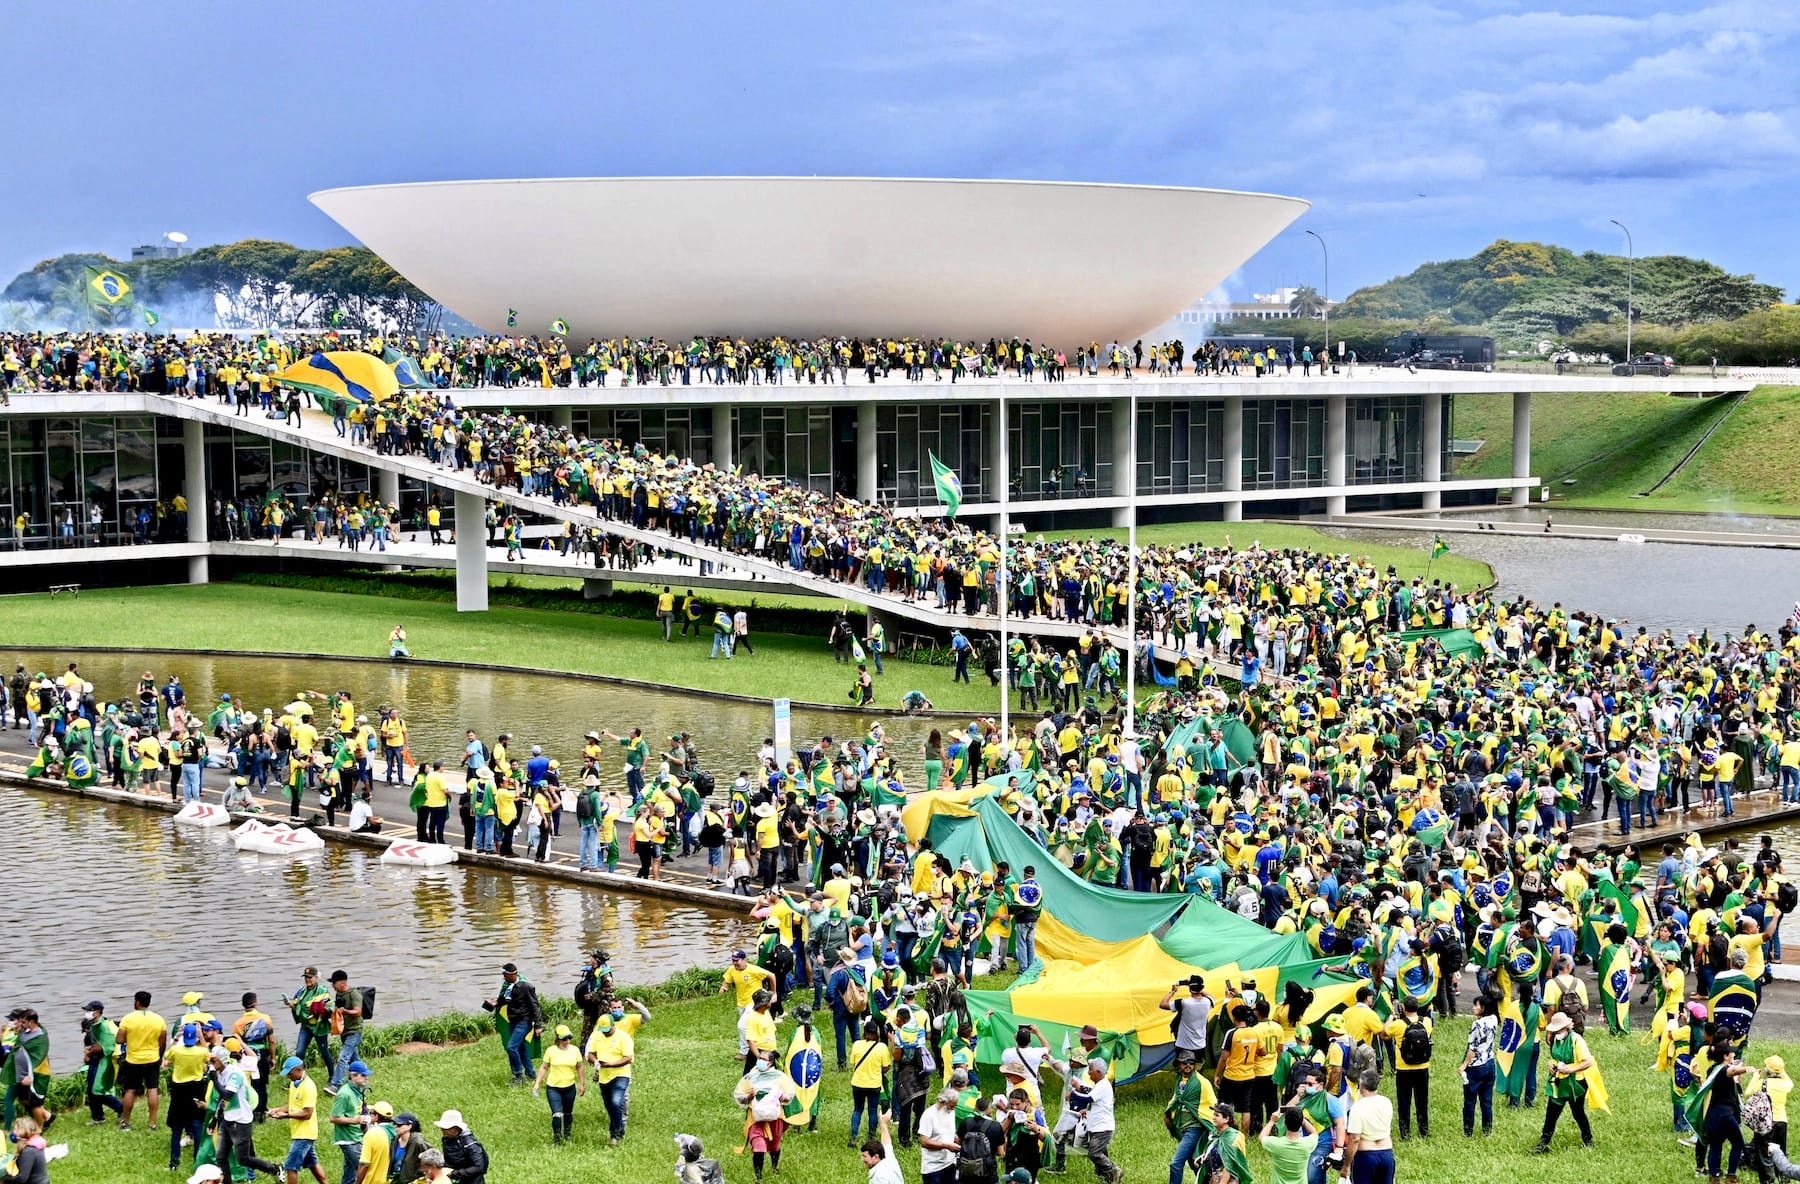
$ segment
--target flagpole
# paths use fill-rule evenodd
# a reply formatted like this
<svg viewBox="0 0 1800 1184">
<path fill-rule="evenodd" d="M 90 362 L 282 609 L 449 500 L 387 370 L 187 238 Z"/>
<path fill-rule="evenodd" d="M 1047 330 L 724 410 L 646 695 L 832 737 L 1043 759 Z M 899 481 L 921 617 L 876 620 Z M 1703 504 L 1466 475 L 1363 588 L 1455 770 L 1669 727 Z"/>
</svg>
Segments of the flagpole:
<svg viewBox="0 0 1800 1184">
<path fill-rule="evenodd" d="M 1008 571 L 1007 562 L 1009 519 L 1009 464 L 1008 455 L 1009 433 L 1007 418 L 1004 358 L 999 368 L 998 422 L 1000 471 L 997 478 L 1000 486 L 998 592 L 1000 689 L 1001 693 L 1000 727 L 1003 744 L 1010 746 L 1010 683 L 1007 644 Z"/>
<path fill-rule="evenodd" d="M 1137 734 L 1135 724 L 1136 655 L 1135 606 L 1137 587 L 1137 481 L 1136 477 L 1138 420 L 1135 383 L 1129 387 L 1128 404 L 1128 456 L 1124 459 L 1127 466 L 1128 559 L 1127 614 L 1127 659 L 1125 716 L 1122 735 L 1128 740 L 1135 740 Z"/>
</svg>

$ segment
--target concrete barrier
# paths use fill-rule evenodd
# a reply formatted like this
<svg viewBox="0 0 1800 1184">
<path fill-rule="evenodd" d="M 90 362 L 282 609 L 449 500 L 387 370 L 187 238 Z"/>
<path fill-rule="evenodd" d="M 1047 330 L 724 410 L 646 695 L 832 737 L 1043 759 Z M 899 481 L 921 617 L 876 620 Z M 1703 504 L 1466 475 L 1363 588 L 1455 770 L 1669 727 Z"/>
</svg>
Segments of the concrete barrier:
<svg viewBox="0 0 1800 1184">
<path fill-rule="evenodd" d="M 186 803 L 173 817 L 174 821 L 201 827 L 214 827 L 229 824 L 230 814 L 220 805 L 198 801 Z"/>
<path fill-rule="evenodd" d="M 322 850 L 325 844 L 322 837 L 310 830 L 290 828 L 284 824 L 264 824 L 255 819 L 248 819 L 231 834 L 237 850 L 266 854 L 287 856 L 312 853 Z"/>
<path fill-rule="evenodd" d="M 381 862 L 390 866 L 426 867 L 441 866 L 456 862 L 459 854 L 456 849 L 443 844 L 421 843 L 411 839 L 396 838 L 381 857 Z"/>
</svg>

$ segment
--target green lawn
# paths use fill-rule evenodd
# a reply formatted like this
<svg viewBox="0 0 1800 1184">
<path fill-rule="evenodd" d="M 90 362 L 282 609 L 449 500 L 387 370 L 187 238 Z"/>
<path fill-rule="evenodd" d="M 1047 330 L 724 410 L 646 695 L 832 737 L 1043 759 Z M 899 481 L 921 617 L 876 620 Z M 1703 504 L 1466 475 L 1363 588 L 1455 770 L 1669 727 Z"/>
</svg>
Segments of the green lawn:
<svg viewBox="0 0 1800 1184">
<path fill-rule="evenodd" d="M 1211 546 L 1229 544 L 1244 548 L 1256 543 L 1268 548 L 1298 548 L 1335 554 L 1348 550 L 1359 557 L 1367 557 L 1383 568 L 1393 565 L 1403 577 L 1424 576 L 1429 568 L 1432 578 L 1448 580 L 1466 588 L 1489 584 L 1495 579 L 1492 568 L 1482 561 L 1452 554 L 1432 562 L 1426 548 L 1404 544 L 1350 543 L 1308 526 L 1282 522 L 1248 521 L 1235 523 L 1209 522 L 1142 525 L 1137 532 L 1140 545 L 1176 545 L 1196 542 Z M 1122 528 L 1106 528 L 1054 532 L 1046 537 L 1059 538 L 1124 537 Z"/>
<path fill-rule="evenodd" d="M 1800 448 L 1800 388 L 1760 387 L 1751 392 L 1685 468 L 1653 495 L 1641 496 L 1665 476 L 1736 402 L 1734 398 L 1689 399 L 1647 394 L 1559 394 L 1533 399 L 1533 473 L 1551 487 L 1556 498 L 1575 506 L 1698 512 L 1794 513 L 1800 506 L 1800 472 L 1769 460 Z M 1485 439 L 1481 451 L 1456 461 L 1457 476 L 1494 476 L 1511 472 L 1511 395 L 1457 396 L 1454 429 L 1456 437 Z"/>
<path fill-rule="evenodd" d="M 708 661 L 708 642 L 690 639 L 664 643 L 657 622 L 539 609 L 493 607 L 484 613 L 458 614 L 452 603 L 227 583 L 87 590 L 78 598 L 31 595 L 0 598 L 0 635 L 13 645 L 297 652 L 385 657 L 387 634 L 397 620 L 405 624 L 412 650 L 420 657 L 627 677 L 675 687 L 828 704 L 845 704 L 852 672 L 834 660 L 824 638 L 754 632 L 755 661 Z M 941 709 L 974 711 L 998 709 L 998 696 L 983 682 L 952 684 L 950 668 L 892 661 L 881 681 L 881 701 L 893 705 L 906 690 L 920 689 Z"/>
<path fill-rule="evenodd" d="M 699 1135 L 733 1184 L 751 1181 L 749 1158 L 733 1155 L 743 1130 L 743 1113 L 729 1097 L 741 1068 L 735 1052 L 735 1014 L 727 999 L 712 996 L 654 1005 L 655 1019 L 639 1033 L 627 1136 L 619 1148 L 607 1148 L 603 1107 L 594 1091 L 577 1101 L 575 1138 L 563 1148 L 551 1146 L 547 1104 L 508 1086 L 505 1054 L 496 1037 L 448 1050 L 372 1058 L 372 1097 L 433 1121 L 444 1108 L 460 1108 L 490 1153 L 494 1181 L 661 1181 L 669 1178 L 675 1132 Z M 1463 1052 L 1467 1021 L 1446 1022 L 1437 1029 L 1431 1093 L 1431 1137 L 1397 1144 L 1399 1179 L 1411 1181 L 1672 1181 L 1689 1179 L 1693 1154 L 1671 1135 L 1667 1077 L 1652 1072 L 1653 1050 L 1637 1037 L 1607 1038 L 1596 1014 L 1589 1026 L 1590 1040 L 1612 1095 L 1612 1114 L 1594 1116 L 1597 1146 L 1583 1150 L 1566 1114 L 1550 1159 L 1529 1156 L 1541 1127 L 1543 1109 L 1498 1110 L 1495 1134 L 1466 1141 L 1461 1135 L 1457 1068 Z M 82 1113 L 69 1113 L 51 1134 L 71 1144 L 71 1156 L 53 1170 L 56 1180 L 85 1184 L 132 1184 L 164 1176 L 166 1136 L 124 1131 L 110 1123 L 90 1129 Z M 828 1068 L 821 1090 L 819 1131 L 788 1133 L 779 1180 L 853 1184 L 865 1176 L 855 1152 L 847 1148 L 849 1100 L 847 1075 Z M 1113 1156 L 1138 1184 L 1164 1179 L 1171 1143 L 1159 1120 L 1171 1078 L 1165 1073 L 1121 1089 Z M 280 1161 L 287 1141 L 283 1123 L 272 1122 L 256 1131 L 259 1154 Z M 1778 1052 L 1793 1064 L 1800 1044 L 1756 1040 L 1753 1060 Z M 1267 1184 L 1269 1163 L 1259 1146 L 1251 1148 L 1250 1164 L 1257 1181 Z M 907 1180 L 918 1179 L 919 1151 L 898 1152 Z M 1075 1151 L 1067 1179 L 1086 1182 L 1092 1171 Z M 321 1153 L 329 1179 L 336 1180 L 340 1163 L 334 1147 Z M 821 1034 L 828 1067 L 834 1061 L 829 1027 Z M 998 1083 L 992 1066 L 985 1068 L 984 1085 Z M 1053 1074 L 1045 1074 L 1049 1093 L 1058 1088 Z M 781 1025 L 784 1045 L 792 1025 Z"/>
</svg>

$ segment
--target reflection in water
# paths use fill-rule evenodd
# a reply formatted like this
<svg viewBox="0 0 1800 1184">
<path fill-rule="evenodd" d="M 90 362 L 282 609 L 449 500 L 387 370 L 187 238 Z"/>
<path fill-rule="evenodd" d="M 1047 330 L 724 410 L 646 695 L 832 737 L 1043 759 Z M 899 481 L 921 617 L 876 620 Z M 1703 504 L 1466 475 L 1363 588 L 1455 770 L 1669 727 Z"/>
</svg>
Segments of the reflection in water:
<svg viewBox="0 0 1800 1184">
<path fill-rule="evenodd" d="M 581 950 L 598 946 L 610 950 L 621 982 L 648 983 L 692 965 L 720 966 L 726 950 L 752 936 L 747 921 L 711 911 L 531 878 L 453 867 L 415 871 L 384 867 L 375 852 L 329 846 L 317 855 L 289 859 L 237 853 L 226 832 L 176 825 L 164 814 L 33 791 L 0 788 L 0 825 L 13 867 L 37 869 L 29 914 L 15 913 L 8 926 L 5 990 L 10 1002 L 71 1012 L 96 995 L 122 1012 L 132 990 L 151 989 L 166 1015 L 184 990 L 204 990 L 211 1009 L 228 1015 L 244 990 L 258 991 L 266 1008 L 299 985 L 298 969 L 308 962 L 348 969 L 354 982 L 379 988 L 379 1020 L 390 1021 L 473 1007 L 492 990 L 501 962 L 514 959 L 544 990 L 565 994 L 579 972 Z"/>
<path fill-rule="evenodd" d="M 628 688 L 552 675 L 516 674 L 404 664 L 167 654 L 25 652 L 18 657 L 32 669 L 60 673 L 72 658 L 103 700 L 131 697 L 144 670 L 152 670 L 161 685 L 171 673 L 179 675 L 192 707 L 202 714 L 225 692 L 257 709 L 285 705 L 300 691 L 350 690 L 360 710 L 370 714 L 382 703 L 399 706 L 409 723 L 411 753 L 418 762 L 442 757 L 451 768 L 460 763 L 468 727 L 491 744 L 498 731 L 513 733 L 515 755 L 540 742 L 548 754 L 576 764 L 585 731 L 606 727 L 620 735 L 639 725 L 654 751 L 672 735 L 686 730 L 694 737 L 702 764 L 726 785 L 740 768 L 754 769 L 758 747 L 773 734 L 773 706 L 716 700 L 702 695 Z M 922 782 L 922 747 L 931 721 L 894 714 L 851 715 L 794 709 L 793 738 L 797 746 L 828 734 L 839 740 L 866 734 L 872 723 L 881 723 L 909 784 Z M 889 676 L 888 697 L 896 701 L 909 689 L 899 668 Z M 836 686 L 822 689 L 821 699 L 835 698 Z"/>
<path fill-rule="evenodd" d="M 1781 625 L 1800 598 L 1800 551 L 1649 543 L 1639 545 L 1554 535 L 1458 534 L 1444 536 L 1456 554 L 1486 561 L 1495 570 L 1503 596 L 1522 595 L 1545 606 L 1559 601 L 1567 608 L 1596 612 L 1656 631 L 1668 629 L 1678 636 L 1707 629 L 1713 634 L 1741 631 L 1747 623 L 1772 632 Z M 1431 533 L 1327 527 L 1325 532 L 1356 542 L 1430 546 Z"/>
</svg>

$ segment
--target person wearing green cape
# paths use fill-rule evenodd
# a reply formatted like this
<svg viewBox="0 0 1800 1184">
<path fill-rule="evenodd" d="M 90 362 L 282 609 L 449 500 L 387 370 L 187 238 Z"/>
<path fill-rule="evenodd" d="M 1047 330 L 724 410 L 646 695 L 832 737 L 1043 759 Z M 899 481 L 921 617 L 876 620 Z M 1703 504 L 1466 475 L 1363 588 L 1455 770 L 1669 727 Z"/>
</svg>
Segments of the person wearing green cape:
<svg viewBox="0 0 1800 1184">
<path fill-rule="evenodd" d="M 1170 1098 L 1163 1111 L 1164 1125 L 1177 1144 L 1169 1165 L 1170 1184 L 1180 1184 L 1188 1167 L 1209 1148 L 1212 1136 L 1210 1120 L 1217 1104 L 1211 1081 L 1197 1071 L 1197 1058 L 1192 1050 L 1181 1050 L 1175 1056 L 1176 1081 Z"/>
<path fill-rule="evenodd" d="M 1213 1109 L 1211 1121 L 1211 1140 L 1202 1155 L 1198 1178 L 1214 1183 L 1227 1179 L 1231 1184 L 1255 1184 L 1246 1156 L 1244 1136 L 1236 1127 L 1237 1112 L 1230 1103 L 1219 1103 Z M 1175 1167 L 1171 1165 L 1171 1180 L 1175 1179 Z"/>
<path fill-rule="evenodd" d="M 93 1123 L 104 1122 L 104 1110 L 110 1110 L 117 1115 L 122 1109 L 122 1104 L 114 1093 L 116 1070 L 117 1027 L 104 1013 L 104 1003 L 96 999 L 86 1005 L 81 1023 L 86 1082 L 85 1100 Z"/>
</svg>

